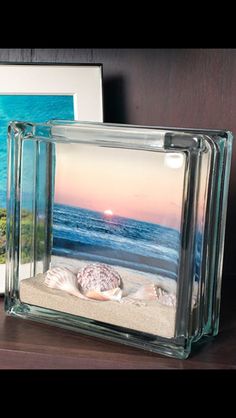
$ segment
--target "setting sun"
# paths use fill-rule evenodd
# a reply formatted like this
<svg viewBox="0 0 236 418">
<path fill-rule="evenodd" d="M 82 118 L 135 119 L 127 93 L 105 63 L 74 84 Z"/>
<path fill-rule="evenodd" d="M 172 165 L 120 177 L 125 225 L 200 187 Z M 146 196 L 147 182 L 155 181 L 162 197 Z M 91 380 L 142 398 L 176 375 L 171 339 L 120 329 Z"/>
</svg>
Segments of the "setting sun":
<svg viewBox="0 0 236 418">
<path fill-rule="evenodd" d="M 110 209 L 106 209 L 104 212 L 105 215 L 112 216 L 113 215 L 113 211 Z"/>
</svg>

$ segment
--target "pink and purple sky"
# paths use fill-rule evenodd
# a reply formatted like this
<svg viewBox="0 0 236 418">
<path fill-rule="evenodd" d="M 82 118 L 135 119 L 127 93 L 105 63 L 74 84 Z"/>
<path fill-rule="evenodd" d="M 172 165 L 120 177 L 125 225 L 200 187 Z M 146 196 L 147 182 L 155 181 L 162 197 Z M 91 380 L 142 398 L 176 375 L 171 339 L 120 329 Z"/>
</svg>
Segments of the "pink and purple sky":
<svg viewBox="0 0 236 418">
<path fill-rule="evenodd" d="M 165 153 L 105 148 L 93 146 L 57 144 L 56 176 L 55 185 L 55 202 L 103 212 L 109 209 L 116 215 L 160 224 L 180 229 L 184 174 L 184 159 L 179 167 L 172 168 L 171 155 L 168 160 Z"/>
</svg>

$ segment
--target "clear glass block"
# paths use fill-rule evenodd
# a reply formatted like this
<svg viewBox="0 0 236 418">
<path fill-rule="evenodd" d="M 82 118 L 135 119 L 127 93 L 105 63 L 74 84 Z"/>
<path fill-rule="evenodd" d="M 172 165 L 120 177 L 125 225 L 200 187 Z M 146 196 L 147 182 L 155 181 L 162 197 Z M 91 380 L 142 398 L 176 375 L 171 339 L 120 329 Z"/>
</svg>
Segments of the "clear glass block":
<svg viewBox="0 0 236 418">
<path fill-rule="evenodd" d="M 178 358 L 188 358 L 192 344 L 207 336 L 218 334 L 223 252 L 228 188 L 233 137 L 231 132 L 63 121 L 53 121 L 46 124 L 16 122 L 10 123 L 8 148 L 7 269 L 5 308 L 9 315 L 42 322 Z"/>
</svg>

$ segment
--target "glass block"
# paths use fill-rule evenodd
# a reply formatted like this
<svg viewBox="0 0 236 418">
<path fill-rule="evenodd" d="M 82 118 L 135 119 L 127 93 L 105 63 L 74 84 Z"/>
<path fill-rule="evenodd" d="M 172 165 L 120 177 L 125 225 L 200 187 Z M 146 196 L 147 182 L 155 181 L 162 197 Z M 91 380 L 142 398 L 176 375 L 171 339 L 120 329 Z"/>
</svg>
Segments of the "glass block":
<svg viewBox="0 0 236 418">
<path fill-rule="evenodd" d="M 54 121 L 43 124 L 15 122 L 10 123 L 8 144 L 7 273 L 5 303 L 6 312 L 13 316 L 38 321 L 170 356 L 183 359 L 188 357 L 193 343 L 218 333 L 223 253 L 228 189 L 233 136 L 230 132 L 220 131 L 64 121 Z"/>
</svg>

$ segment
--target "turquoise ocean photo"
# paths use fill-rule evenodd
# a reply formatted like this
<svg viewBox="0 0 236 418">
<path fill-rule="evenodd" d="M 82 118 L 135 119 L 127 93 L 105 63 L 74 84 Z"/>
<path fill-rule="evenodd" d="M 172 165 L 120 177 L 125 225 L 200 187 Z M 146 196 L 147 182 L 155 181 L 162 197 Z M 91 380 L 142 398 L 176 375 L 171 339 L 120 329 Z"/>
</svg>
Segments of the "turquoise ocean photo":
<svg viewBox="0 0 236 418">
<path fill-rule="evenodd" d="M 6 193 L 7 171 L 7 129 L 9 122 L 13 120 L 35 122 L 44 122 L 50 119 L 74 119 L 73 96 L 62 96 L 58 95 L 54 96 L 44 95 L 0 95 L 0 203 L 0 207 L 6 207 Z"/>
<path fill-rule="evenodd" d="M 74 113 L 73 96 L 65 95 L 0 95 L 0 263 L 5 263 L 6 229 L 6 198 L 7 176 L 7 131 L 9 122 L 13 120 L 35 122 L 45 122 L 51 119 L 74 119 Z"/>
</svg>

